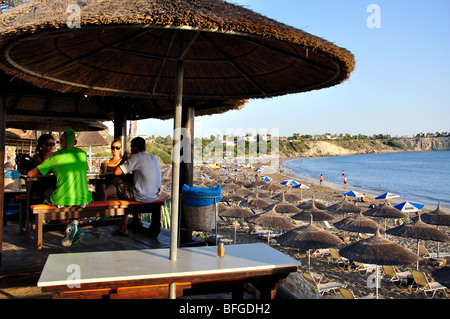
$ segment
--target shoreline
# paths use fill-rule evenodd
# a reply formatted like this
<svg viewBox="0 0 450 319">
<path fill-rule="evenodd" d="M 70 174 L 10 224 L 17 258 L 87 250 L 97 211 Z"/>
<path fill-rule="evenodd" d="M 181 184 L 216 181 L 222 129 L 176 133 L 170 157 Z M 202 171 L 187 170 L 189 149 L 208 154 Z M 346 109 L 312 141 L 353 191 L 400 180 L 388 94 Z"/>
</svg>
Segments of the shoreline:
<svg viewBox="0 0 450 319">
<path fill-rule="evenodd" d="M 352 190 L 362 193 L 366 195 L 366 197 L 374 198 L 379 195 L 383 193 L 387 192 L 387 190 L 381 190 L 377 191 L 372 189 L 366 188 L 363 186 L 353 186 L 350 184 L 348 184 L 345 190 L 343 184 L 339 184 L 335 182 L 324 181 L 324 184 L 333 189 L 341 192 L 342 193 L 347 191 Z M 438 203 L 430 203 L 430 200 L 428 199 L 415 198 L 406 196 L 400 194 L 400 198 L 394 198 L 389 200 L 393 205 L 407 201 L 418 203 L 425 205 L 424 209 L 432 210 L 436 209 Z M 288 172 L 285 172 L 284 176 L 292 178 L 296 178 L 309 184 L 319 185 L 319 181 L 313 178 L 302 176 L 293 172 L 291 176 Z M 300 160 L 304 158 L 310 159 L 315 158 L 331 157 L 348 156 L 354 156 L 352 155 L 339 155 L 335 156 L 307 157 L 283 157 L 281 160 L 281 167 L 287 166 L 287 161 L 296 160 Z M 441 203 L 441 208 L 450 212 L 450 205 Z M 403 153 L 421 152 L 435 152 L 433 151 L 406 151 Z M 372 155 L 370 154 L 353 154 L 356 155 Z"/>
</svg>

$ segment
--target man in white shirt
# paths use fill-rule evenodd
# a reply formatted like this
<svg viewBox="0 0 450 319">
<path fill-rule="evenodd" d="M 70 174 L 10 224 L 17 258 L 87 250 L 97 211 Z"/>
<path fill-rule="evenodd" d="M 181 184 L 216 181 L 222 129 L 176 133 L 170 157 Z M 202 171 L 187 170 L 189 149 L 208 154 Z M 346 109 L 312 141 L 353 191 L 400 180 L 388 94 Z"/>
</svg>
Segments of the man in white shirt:
<svg viewBox="0 0 450 319">
<path fill-rule="evenodd" d="M 123 164 L 116 167 L 114 174 L 118 176 L 124 174 L 133 173 L 133 184 L 127 182 L 119 178 L 114 178 L 112 182 L 116 187 L 118 199 L 137 201 L 148 203 L 155 201 L 159 198 L 161 183 L 161 170 L 159 160 L 154 156 L 145 152 L 145 140 L 140 137 L 136 137 L 131 142 L 131 148 L 132 156 Z M 127 226 L 129 216 L 125 215 L 122 220 L 122 224 L 120 228 L 113 233 L 117 235 L 128 235 Z"/>
</svg>

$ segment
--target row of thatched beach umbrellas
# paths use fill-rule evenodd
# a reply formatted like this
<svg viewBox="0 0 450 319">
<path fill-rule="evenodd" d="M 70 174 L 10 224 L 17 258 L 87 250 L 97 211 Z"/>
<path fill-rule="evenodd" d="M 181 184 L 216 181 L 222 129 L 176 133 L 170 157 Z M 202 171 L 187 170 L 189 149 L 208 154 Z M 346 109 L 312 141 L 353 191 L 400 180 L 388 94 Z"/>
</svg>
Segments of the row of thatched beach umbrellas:
<svg viewBox="0 0 450 319">
<path fill-rule="evenodd" d="M 449 214 L 440 209 L 440 203 L 435 211 L 424 213 L 415 218 L 411 222 L 386 230 L 386 220 L 390 218 L 407 220 L 409 216 L 387 203 L 378 205 L 364 212 L 362 208 L 344 198 L 342 202 L 328 206 L 315 200 L 305 201 L 296 206 L 291 202 L 299 201 L 295 194 L 290 194 L 285 190 L 273 197 L 281 200 L 269 210 L 255 215 L 249 208 L 240 207 L 240 202 L 247 202 L 251 208 L 266 208 L 272 205 L 261 197 L 271 197 L 262 192 L 259 185 L 255 193 L 242 186 L 228 188 L 231 193 L 223 197 L 223 200 L 238 203 L 223 211 L 220 216 L 225 217 L 242 218 L 249 223 L 253 223 L 269 229 L 277 229 L 287 231 L 276 238 L 277 242 L 282 245 L 306 250 L 308 255 L 308 273 L 310 269 L 310 250 L 335 247 L 344 244 L 338 236 L 313 225 L 313 221 L 331 221 L 335 219 L 327 210 L 345 214 L 355 214 L 332 224 L 338 229 L 346 231 L 361 233 L 374 233 L 372 237 L 358 241 L 343 248 L 339 252 L 342 256 L 354 261 L 379 265 L 406 265 L 414 263 L 419 267 L 419 251 L 415 254 L 402 246 L 388 239 L 382 237 L 380 233 L 416 239 L 418 244 L 419 239 L 450 243 L 450 237 L 433 227 L 423 222 L 422 219 L 434 224 L 449 226 Z M 309 225 L 298 227 L 282 215 L 289 213 L 291 219 L 309 221 Z M 383 227 L 367 216 L 385 219 L 385 227 Z M 261 183 L 267 190 L 272 183 Z M 376 267 L 377 280 L 376 281 L 378 298 L 378 267 Z M 274 189 L 283 190 L 283 188 L 274 187 Z"/>
</svg>

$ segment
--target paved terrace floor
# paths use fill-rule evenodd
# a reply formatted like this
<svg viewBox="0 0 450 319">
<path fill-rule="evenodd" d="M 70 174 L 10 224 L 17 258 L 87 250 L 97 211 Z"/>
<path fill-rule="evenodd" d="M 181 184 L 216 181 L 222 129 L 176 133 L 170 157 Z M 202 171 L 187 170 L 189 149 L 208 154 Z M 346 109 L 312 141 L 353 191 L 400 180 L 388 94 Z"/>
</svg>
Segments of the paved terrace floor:
<svg viewBox="0 0 450 319">
<path fill-rule="evenodd" d="M 47 296 L 40 293 L 40 289 L 36 285 L 37 281 L 49 254 L 81 252 L 125 250 L 145 249 L 154 248 L 166 248 L 170 247 L 170 232 L 162 228 L 158 238 L 150 238 L 146 233 L 129 228 L 129 236 L 118 236 L 111 234 L 119 227 L 115 225 L 100 226 L 100 234 L 94 234 L 91 228 L 84 228 L 85 236 L 77 243 L 70 247 L 62 247 L 61 242 L 63 236 L 63 227 L 57 227 L 54 230 L 43 232 L 43 245 L 42 250 L 35 250 L 31 241 L 21 234 L 17 223 L 11 221 L 4 227 L 3 240 L 3 247 L 2 258 L 0 268 L 0 299 L 7 298 L 49 298 L 52 296 Z"/>
</svg>

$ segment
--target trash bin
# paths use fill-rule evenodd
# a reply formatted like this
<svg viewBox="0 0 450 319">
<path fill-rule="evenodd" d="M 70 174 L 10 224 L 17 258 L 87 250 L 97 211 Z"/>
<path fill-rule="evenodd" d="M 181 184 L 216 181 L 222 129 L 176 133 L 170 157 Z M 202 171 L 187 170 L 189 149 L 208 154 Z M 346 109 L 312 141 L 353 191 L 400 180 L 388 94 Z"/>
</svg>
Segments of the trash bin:
<svg viewBox="0 0 450 319">
<path fill-rule="evenodd" d="M 185 184 L 183 186 L 182 199 L 186 225 L 189 229 L 203 231 L 210 231 L 216 229 L 217 212 L 216 207 L 217 203 L 221 200 L 221 186 L 213 187 L 209 188 L 191 187 Z"/>
</svg>

